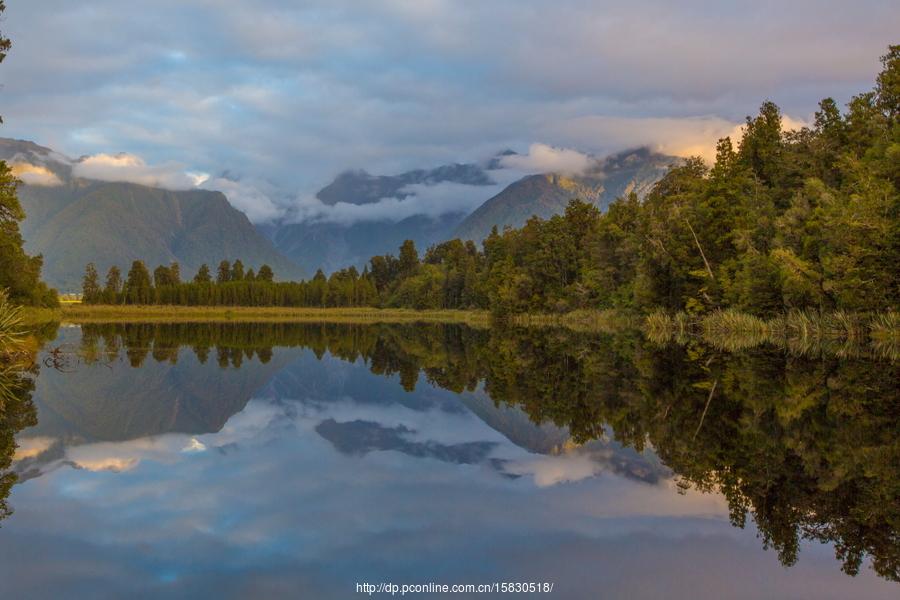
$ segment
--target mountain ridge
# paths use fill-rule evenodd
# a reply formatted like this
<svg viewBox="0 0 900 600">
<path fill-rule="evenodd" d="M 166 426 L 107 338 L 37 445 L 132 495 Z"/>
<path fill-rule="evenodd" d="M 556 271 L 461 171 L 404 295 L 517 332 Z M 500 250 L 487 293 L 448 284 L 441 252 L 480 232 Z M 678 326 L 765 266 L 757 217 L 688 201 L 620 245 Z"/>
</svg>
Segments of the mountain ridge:
<svg viewBox="0 0 900 600">
<path fill-rule="evenodd" d="M 184 277 L 191 277 L 204 262 L 213 268 L 223 259 L 241 259 L 249 268 L 268 263 L 279 279 L 295 279 L 306 275 L 300 267 L 279 253 L 242 212 L 234 208 L 221 192 L 202 190 L 174 191 L 127 182 L 109 182 L 73 177 L 69 159 L 33 142 L 0 138 L 0 159 L 8 160 L 15 172 L 39 174 L 45 180 L 53 180 L 43 170 L 55 177 L 60 183 L 40 185 L 25 183 L 19 187 L 19 198 L 26 215 L 21 228 L 27 252 L 44 256 L 43 276 L 47 282 L 63 291 L 79 290 L 86 263 L 93 261 L 102 274 L 114 264 L 125 272 L 133 260 L 144 260 L 149 268 L 178 261 Z"/>
</svg>

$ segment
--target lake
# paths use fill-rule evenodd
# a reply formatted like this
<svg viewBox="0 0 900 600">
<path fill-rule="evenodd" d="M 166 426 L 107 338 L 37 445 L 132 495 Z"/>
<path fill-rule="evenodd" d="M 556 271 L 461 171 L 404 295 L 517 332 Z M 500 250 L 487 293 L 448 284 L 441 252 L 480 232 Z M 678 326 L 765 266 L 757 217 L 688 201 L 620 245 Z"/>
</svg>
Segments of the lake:
<svg viewBox="0 0 900 600">
<path fill-rule="evenodd" d="M 475 329 L 457 325 L 261 324 L 125 324 L 66 326 L 47 333 L 38 374 L 12 388 L 20 400 L 7 405 L 0 446 L 10 456 L 13 434 L 18 444 L 0 489 L 6 497 L 0 529 L 0 595 L 4 598 L 158 597 L 249 598 L 366 598 L 358 584 L 536 584 L 548 598 L 897 598 L 900 593 L 900 364 L 882 356 L 792 351 L 763 345 L 729 352 L 693 340 L 654 344 L 637 334 L 588 334 L 559 329 Z"/>
</svg>

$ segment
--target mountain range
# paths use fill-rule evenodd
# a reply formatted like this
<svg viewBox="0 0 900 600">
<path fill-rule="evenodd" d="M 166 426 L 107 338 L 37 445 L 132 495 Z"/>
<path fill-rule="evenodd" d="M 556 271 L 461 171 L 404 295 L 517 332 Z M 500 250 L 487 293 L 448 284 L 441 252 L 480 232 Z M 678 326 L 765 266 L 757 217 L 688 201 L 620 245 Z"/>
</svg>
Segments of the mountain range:
<svg viewBox="0 0 900 600">
<path fill-rule="evenodd" d="M 578 198 L 604 209 L 616 198 L 634 192 L 640 197 L 644 196 L 669 168 L 678 162 L 679 158 L 655 153 L 646 148 L 616 154 L 598 162 L 585 173 L 580 175 L 569 175 L 557 173 L 537 174 L 526 176 L 512 183 L 497 195 L 489 199 L 460 223 L 452 236 L 481 242 L 496 224 L 501 230 L 504 226 L 520 227 L 533 215 L 546 219 L 563 212 L 570 199 Z"/>
<path fill-rule="evenodd" d="M 338 222 L 318 220 L 297 220 L 290 214 L 280 221 L 259 227 L 269 237 L 278 250 L 302 264 L 309 264 L 329 272 L 351 265 L 362 267 L 372 255 L 395 253 L 404 240 L 411 239 L 421 251 L 431 245 L 449 239 L 454 229 L 466 217 L 467 211 L 452 211 L 434 216 L 417 214 L 394 221 L 390 219 Z M 375 204 L 387 200 L 407 200 L 416 195 L 414 189 L 421 193 L 442 184 L 457 184 L 461 193 L 485 196 L 495 183 L 491 178 L 489 168 L 475 164 L 450 164 L 428 170 L 420 169 L 394 175 L 373 175 L 361 170 L 347 171 L 338 175 L 333 182 L 324 187 L 315 196 L 326 206 L 333 207 L 341 203 L 358 206 Z"/>
<path fill-rule="evenodd" d="M 394 253 L 404 240 L 412 239 L 421 253 L 430 245 L 458 237 L 481 243 L 495 225 L 501 229 L 506 226 L 519 227 L 532 215 L 546 218 L 562 213 L 571 199 L 578 198 L 604 209 L 617 197 L 633 192 L 642 198 L 670 167 L 678 163 L 680 159 L 641 148 L 598 160 L 584 173 L 577 175 L 556 173 L 530 174 L 517 179 L 493 195 L 485 196 L 498 188 L 496 181 L 503 173 L 503 158 L 516 153 L 507 150 L 483 164 L 451 164 L 428 170 L 416 170 L 393 176 L 376 176 L 363 171 L 349 171 L 341 174 L 330 184 L 319 191 L 316 197 L 326 205 L 333 206 L 337 204 L 366 205 L 389 199 L 406 200 L 413 195 L 410 185 L 420 193 L 440 184 L 458 184 L 453 189 L 456 194 L 471 194 L 474 198 L 485 197 L 485 201 L 472 212 L 452 211 L 435 216 L 415 215 L 396 221 L 386 219 L 361 221 L 347 224 L 312 220 L 291 223 L 291 216 L 261 228 L 281 252 L 303 264 L 316 265 L 328 272 L 351 264 L 361 268 L 370 257 L 377 254 Z"/>
<path fill-rule="evenodd" d="M 213 268 L 221 259 L 241 259 L 249 268 L 269 263 L 280 280 L 307 277 L 320 268 L 327 273 L 353 264 L 361 269 L 372 255 L 395 253 L 404 240 L 412 239 L 421 253 L 430 245 L 457 237 L 479 242 L 495 227 L 520 227 L 532 215 L 547 218 L 563 212 L 569 200 L 577 197 L 604 209 L 613 199 L 633 191 L 641 197 L 680 159 L 641 148 L 594 160 L 583 173 L 522 173 L 508 169 L 504 159 L 516 154 L 509 149 L 482 163 L 453 164 L 390 175 L 374 175 L 361 170 L 344 171 L 314 196 L 318 213 L 304 216 L 289 209 L 281 219 L 255 225 L 220 192 L 198 189 L 174 191 L 121 181 L 101 181 L 75 176 L 73 166 L 80 162 L 31 142 L 0 138 L 0 160 L 6 160 L 25 182 L 18 193 L 27 217 L 21 226 L 28 253 L 44 255 L 44 280 L 62 291 L 78 291 L 85 264 L 94 261 L 102 275 L 113 263 L 126 270 L 133 260 L 142 259 L 151 267 L 177 261 L 188 278 L 205 262 Z M 390 211 L 403 203 L 416 206 L 392 219 Z"/>
<path fill-rule="evenodd" d="M 203 190 L 173 191 L 125 182 L 99 181 L 72 176 L 72 160 L 31 142 L 0 139 L 0 159 L 8 161 L 15 170 L 32 169 L 54 185 L 23 184 L 19 189 L 19 198 L 27 217 L 21 227 L 27 252 L 44 256 L 43 276 L 48 283 L 62 291 L 79 290 L 85 265 L 94 261 L 102 276 L 111 265 L 118 265 L 125 273 L 133 260 L 144 260 L 151 270 L 158 265 L 179 261 L 183 276 L 192 276 L 204 262 L 214 268 L 221 259 L 239 259 L 250 268 L 268 263 L 280 279 L 296 279 L 306 275 L 301 268 L 276 250 L 270 241 L 258 231 L 243 213 L 232 207 L 222 193 Z"/>
</svg>

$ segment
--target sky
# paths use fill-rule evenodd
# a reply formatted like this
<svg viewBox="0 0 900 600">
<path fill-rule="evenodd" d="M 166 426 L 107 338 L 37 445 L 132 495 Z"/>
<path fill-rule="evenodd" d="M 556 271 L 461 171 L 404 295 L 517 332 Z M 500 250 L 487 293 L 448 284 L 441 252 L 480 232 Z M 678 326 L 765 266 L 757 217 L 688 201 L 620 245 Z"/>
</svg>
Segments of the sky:
<svg viewBox="0 0 900 600">
<path fill-rule="evenodd" d="M 819 99 L 829 96 L 842 103 L 871 87 L 888 44 L 899 42 L 900 11 L 895 0 L 760 2 L 637 2 L 502 0 L 392 0 L 365 2 L 346 0 L 130 0 L 11 0 L 0 29 L 14 44 L 0 71 L 0 135 L 31 140 L 73 157 L 92 155 L 94 168 L 107 168 L 119 152 L 128 154 L 116 176 L 138 180 L 154 173 L 169 187 L 197 185 L 231 189 L 232 201 L 258 222 L 279 216 L 284 198 L 307 199 L 340 172 L 350 168 L 382 173 L 485 159 L 508 147 L 527 154 L 532 147 L 549 147 L 568 160 L 572 152 L 599 156 L 643 144 L 674 155 L 709 154 L 717 137 L 729 134 L 767 98 L 779 103 L 791 124 L 809 122 Z M 532 169 L 544 164 L 532 156 Z"/>
</svg>

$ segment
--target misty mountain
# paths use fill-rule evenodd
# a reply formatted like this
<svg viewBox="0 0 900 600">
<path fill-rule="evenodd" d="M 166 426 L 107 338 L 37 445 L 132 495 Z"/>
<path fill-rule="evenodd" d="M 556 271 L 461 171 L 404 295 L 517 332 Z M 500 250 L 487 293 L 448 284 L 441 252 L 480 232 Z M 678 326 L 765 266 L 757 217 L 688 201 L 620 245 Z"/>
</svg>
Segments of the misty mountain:
<svg viewBox="0 0 900 600">
<path fill-rule="evenodd" d="M 363 266 L 372 255 L 395 253 L 404 240 L 412 239 L 421 252 L 430 245 L 449 239 L 454 229 L 466 217 L 466 212 L 448 212 L 435 217 L 418 214 L 399 220 L 364 220 L 346 223 L 317 220 L 294 222 L 289 218 L 273 224 L 264 224 L 259 227 L 271 240 L 280 252 L 308 267 L 309 272 L 319 268 L 329 272 L 351 265 Z M 405 200 L 416 193 L 409 186 L 417 186 L 420 191 L 445 183 L 470 186 L 473 194 L 484 194 L 483 189 L 494 184 L 489 172 L 491 168 L 473 164 L 450 164 L 427 170 L 419 169 L 396 175 L 373 175 L 361 170 L 347 171 L 339 175 L 315 195 L 326 206 L 334 206 L 340 203 L 356 205 L 371 205 L 386 199 Z M 464 188 L 458 193 L 467 193 Z"/>
<path fill-rule="evenodd" d="M 404 188 L 414 184 L 433 185 L 444 182 L 451 182 L 476 186 L 485 186 L 493 183 L 486 170 L 476 164 L 451 164 L 428 170 L 418 169 L 394 176 L 372 175 L 363 170 L 347 171 L 338 175 L 333 182 L 321 189 L 315 196 L 327 205 L 334 205 L 340 202 L 356 204 L 365 204 L 374 203 L 385 198 L 403 199 L 412 194 Z"/>
<path fill-rule="evenodd" d="M 553 173 L 530 175 L 512 183 L 497 195 L 491 198 L 463 220 L 451 236 L 481 242 L 496 225 L 501 231 L 504 226 L 521 227 L 533 214 L 545 219 L 563 213 L 570 199 L 577 198 L 604 209 L 616 198 L 634 191 L 642 198 L 670 167 L 678 163 L 680 158 L 655 153 L 645 147 L 617 154 L 600 161 L 585 174 L 574 176 Z"/>
<path fill-rule="evenodd" d="M 44 280 L 63 291 L 79 290 L 85 265 L 94 261 L 102 275 L 114 263 L 125 271 L 133 260 L 142 259 L 151 267 L 176 261 L 181 264 L 183 276 L 192 276 L 203 262 L 213 267 L 222 259 L 241 259 L 245 265 L 255 268 L 264 263 L 270 264 L 279 279 L 299 278 L 305 274 L 300 267 L 278 252 L 241 212 L 231 206 L 223 193 L 203 190 L 172 191 L 124 182 L 105 182 L 73 177 L 70 159 L 30 142 L 0 138 L 0 159 L 6 160 L 24 183 L 19 189 L 19 197 L 27 216 L 21 228 L 28 253 L 44 255 Z"/>
</svg>

